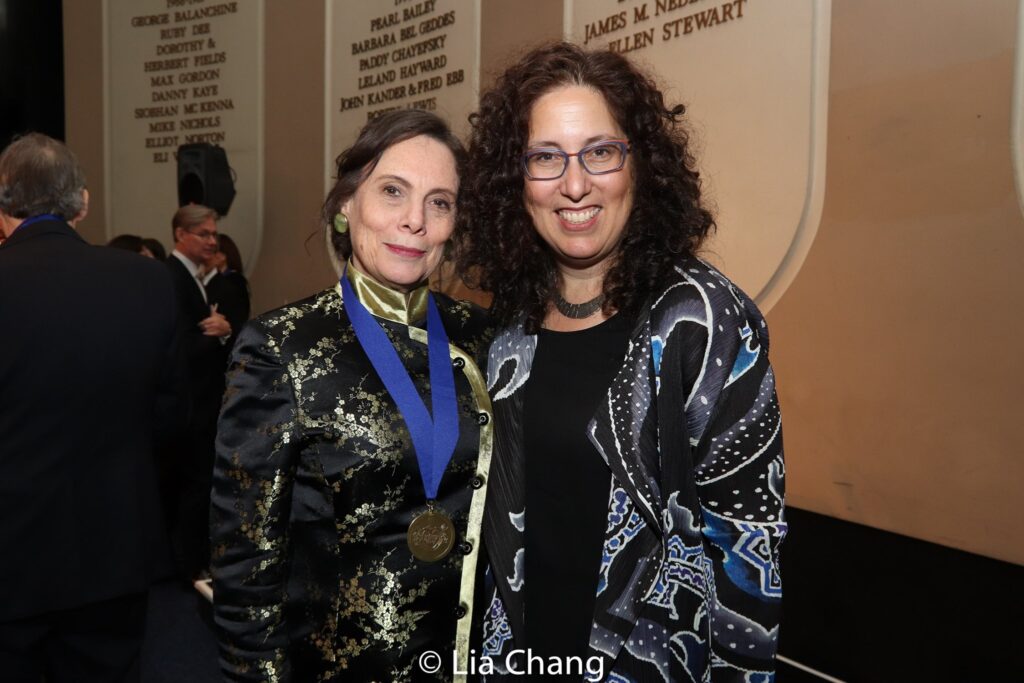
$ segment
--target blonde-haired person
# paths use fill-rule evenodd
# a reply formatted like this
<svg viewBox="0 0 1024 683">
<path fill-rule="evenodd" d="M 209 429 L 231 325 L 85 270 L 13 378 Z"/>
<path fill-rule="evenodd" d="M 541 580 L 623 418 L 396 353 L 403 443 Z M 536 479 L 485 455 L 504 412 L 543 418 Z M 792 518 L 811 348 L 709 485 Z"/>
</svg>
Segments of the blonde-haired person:
<svg viewBox="0 0 1024 683">
<path fill-rule="evenodd" d="M 169 447 L 163 461 L 165 494 L 164 505 L 171 527 L 172 542 L 177 570 L 183 580 L 189 581 L 205 577 L 209 566 L 209 546 L 208 525 L 209 495 L 217 417 L 224 388 L 224 374 L 231 331 L 230 323 L 210 299 L 202 280 L 206 261 L 216 252 L 219 216 L 214 209 L 200 205 L 185 205 L 176 211 L 171 220 L 174 248 L 165 262 L 175 286 L 178 304 L 179 335 L 188 367 L 187 380 L 191 405 L 187 427 Z"/>
</svg>

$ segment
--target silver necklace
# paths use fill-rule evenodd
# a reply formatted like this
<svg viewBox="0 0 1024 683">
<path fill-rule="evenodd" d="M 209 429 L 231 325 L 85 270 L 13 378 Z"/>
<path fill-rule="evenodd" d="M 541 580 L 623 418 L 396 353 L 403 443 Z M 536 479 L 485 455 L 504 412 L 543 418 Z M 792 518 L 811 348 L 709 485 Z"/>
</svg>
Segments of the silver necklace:
<svg viewBox="0 0 1024 683">
<path fill-rule="evenodd" d="M 560 293 L 555 292 L 555 306 L 560 313 L 564 316 L 571 319 L 583 319 L 589 317 L 602 308 L 605 297 L 603 293 L 588 301 L 580 303 L 570 303 L 563 298 Z"/>
</svg>

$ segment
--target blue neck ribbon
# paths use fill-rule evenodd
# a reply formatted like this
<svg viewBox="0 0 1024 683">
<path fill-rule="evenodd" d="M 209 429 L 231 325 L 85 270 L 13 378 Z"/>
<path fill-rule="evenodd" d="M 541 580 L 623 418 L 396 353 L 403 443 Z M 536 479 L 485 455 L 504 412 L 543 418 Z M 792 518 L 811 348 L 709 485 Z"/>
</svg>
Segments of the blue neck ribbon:
<svg viewBox="0 0 1024 683">
<path fill-rule="evenodd" d="M 38 215 L 32 216 L 22 221 L 14 231 L 14 232 L 34 223 L 49 220 L 53 220 L 63 222 L 67 222 L 59 216 L 52 214 L 40 214 Z"/>
<path fill-rule="evenodd" d="M 410 432 L 427 499 L 435 501 L 442 476 L 452 456 L 459 437 L 458 407 L 452 365 L 449 356 L 449 341 L 432 294 L 428 294 L 427 323 L 429 372 L 432 418 L 393 345 L 379 323 L 359 300 L 347 279 L 347 268 L 340 280 L 344 304 L 357 338 L 389 393 L 395 402 Z"/>
</svg>

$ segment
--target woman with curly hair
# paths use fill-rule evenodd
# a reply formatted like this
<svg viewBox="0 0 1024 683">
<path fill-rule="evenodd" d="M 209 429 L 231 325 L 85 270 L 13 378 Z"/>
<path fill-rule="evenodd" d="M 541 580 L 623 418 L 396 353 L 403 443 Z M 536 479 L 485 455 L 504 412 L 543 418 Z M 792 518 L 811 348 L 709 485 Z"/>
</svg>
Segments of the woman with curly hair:
<svg viewBox="0 0 1024 683">
<path fill-rule="evenodd" d="M 504 673 L 530 670 L 612 681 L 768 681 L 774 669 L 781 592 L 777 554 L 784 534 L 782 438 L 765 322 L 752 300 L 696 254 L 715 222 L 701 202 L 700 181 L 682 124 L 683 106 L 669 107 L 652 79 L 620 55 L 557 42 L 537 49 L 509 68 L 482 98 L 473 120 L 469 173 L 458 218 L 466 226 L 458 245 L 460 271 L 467 282 L 494 293 L 492 311 L 503 329 L 490 347 L 488 378 L 496 423 L 495 451 L 484 523 L 484 543 L 488 557 L 482 653 Z"/>
</svg>

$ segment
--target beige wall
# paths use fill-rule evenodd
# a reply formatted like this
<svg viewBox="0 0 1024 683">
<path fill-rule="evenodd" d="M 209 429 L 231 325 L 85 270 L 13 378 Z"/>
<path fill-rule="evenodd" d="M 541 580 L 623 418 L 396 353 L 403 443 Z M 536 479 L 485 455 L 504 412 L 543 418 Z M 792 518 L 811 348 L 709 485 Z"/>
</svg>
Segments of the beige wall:
<svg viewBox="0 0 1024 683">
<path fill-rule="evenodd" d="M 334 279 L 318 230 L 318 210 L 323 199 L 325 12 L 325 0 L 267 0 L 265 23 L 265 123 L 264 238 L 258 261 L 250 274 L 254 311 L 260 312 L 309 295 L 329 285 Z M 86 168 L 92 200 L 90 216 L 80 224 L 80 232 L 93 243 L 105 242 L 104 168 L 102 0 L 78 0 L 64 3 L 67 140 Z M 502 66 L 509 52 L 527 44 L 561 36 L 562 4 L 560 0 L 481 0 L 483 84 Z M 160 237 L 166 244 L 170 239 L 169 216 L 166 237 Z"/>
<path fill-rule="evenodd" d="M 561 0 L 482 0 L 481 33 L 481 87 L 486 88 L 511 60 L 533 45 L 546 41 L 562 39 L 563 4 Z"/>
<path fill-rule="evenodd" d="M 1010 152 L 1010 101 L 1017 9 L 1013 0 L 990 0 L 970 12 L 958 1 L 833 0 L 826 202 L 817 238 L 797 279 L 768 315 L 785 422 L 789 501 L 796 506 L 1024 564 L 1024 527 L 1013 501 L 1024 483 L 1024 458 L 1018 428 L 1024 368 L 1016 350 L 1024 336 L 1019 310 L 1024 284 L 1017 276 L 1024 247 L 1024 224 L 1015 194 Z M 266 0 L 265 242 L 251 279 L 256 312 L 313 293 L 333 280 L 318 236 L 303 244 L 315 229 L 323 190 L 324 5 L 322 0 Z M 81 230 L 92 241 L 103 241 L 103 152 L 100 0 L 65 2 L 67 135 L 89 173 L 94 213 Z M 514 50 L 561 33 L 561 1 L 482 0 L 482 81 L 485 85 Z"/>
<path fill-rule="evenodd" d="M 1024 523 L 1016 502 L 1024 484 L 1024 449 L 1020 433 L 1024 368 L 1018 351 L 1024 332 L 1020 310 L 1024 284 L 1020 278 L 1024 225 L 1015 194 L 1011 164 L 1010 103 L 1017 10 L 1012 0 L 990 0 L 972 12 L 956 1 L 896 3 L 886 0 L 834 0 L 825 210 L 816 239 L 797 279 L 769 315 L 785 425 L 789 504 L 1014 562 L 1024 564 Z"/>
<path fill-rule="evenodd" d="M 104 130 L 103 44 L 101 39 L 103 31 L 102 0 L 83 0 L 63 3 L 64 67 L 65 93 L 65 133 L 68 144 L 78 157 L 85 169 L 90 195 L 89 215 L 78 226 L 80 233 L 92 243 L 105 242 Z"/>
<path fill-rule="evenodd" d="M 319 209 L 323 200 L 324 110 L 324 0 L 279 1 L 271 0 L 266 3 L 265 114 L 265 194 L 264 241 L 259 262 L 252 273 L 253 311 L 263 311 L 309 295 L 329 285 L 334 279 L 319 231 Z"/>
</svg>

